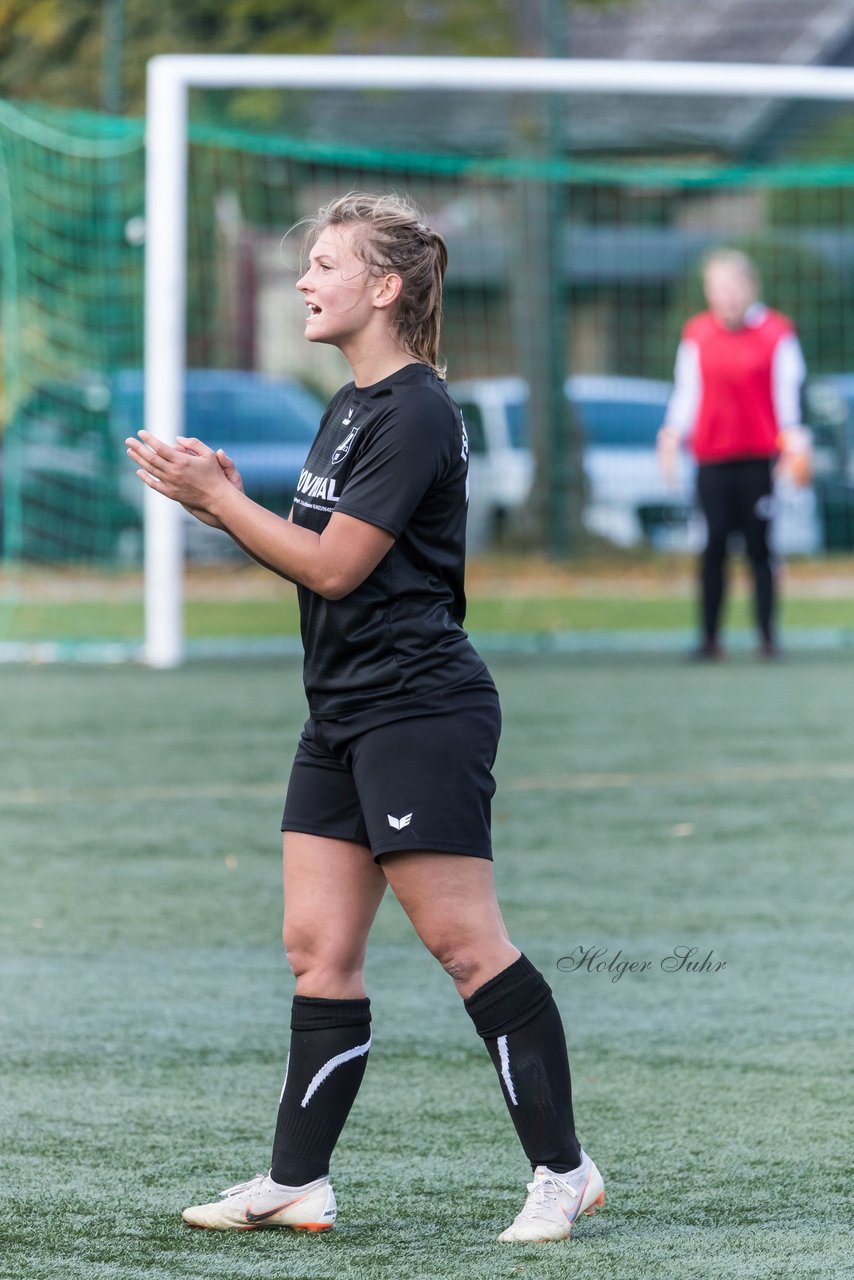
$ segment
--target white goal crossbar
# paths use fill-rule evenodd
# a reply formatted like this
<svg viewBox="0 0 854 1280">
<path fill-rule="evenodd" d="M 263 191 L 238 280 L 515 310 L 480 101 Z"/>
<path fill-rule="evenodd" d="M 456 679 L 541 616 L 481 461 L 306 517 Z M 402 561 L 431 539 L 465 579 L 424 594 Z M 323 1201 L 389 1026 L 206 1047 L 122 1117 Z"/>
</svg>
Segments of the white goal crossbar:
<svg viewBox="0 0 854 1280">
<path fill-rule="evenodd" d="M 622 92 L 633 95 L 758 97 L 854 101 L 854 69 L 740 64 L 512 58 L 260 55 L 165 55 L 152 58 L 147 67 L 145 328 L 145 428 L 170 443 L 182 432 L 185 348 L 187 173 L 187 100 L 190 87 L 440 90 L 597 93 Z M 145 661 L 154 668 L 172 668 L 181 662 L 183 650 L 182 590 L 183 562 L 180 511 L 176 504 L 145 489 Z"/>
</svg>

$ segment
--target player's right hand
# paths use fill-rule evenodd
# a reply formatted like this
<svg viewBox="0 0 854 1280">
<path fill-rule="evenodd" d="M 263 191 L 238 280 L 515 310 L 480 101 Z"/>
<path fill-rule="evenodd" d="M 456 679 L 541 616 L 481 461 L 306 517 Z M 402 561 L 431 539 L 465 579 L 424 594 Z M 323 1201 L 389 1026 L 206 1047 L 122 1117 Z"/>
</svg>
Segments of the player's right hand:
<svg viewBox="0 0 854 1280">
<path fill-rule="evenodd" d="M 230 483 L 242 493 L 244 492 L 243 482 L 238 470 L 232 459 L 227 455 L 223 449 L 219 449 L 216 453 L 217 460 L 220 466 Z"/>
<path fill-rule="evenodd" d="M 243 494 L 244 490 L 242 479 L 234 463 L 223 450 L 219 448 L 215 455 L 220 466 L 227 479 Z M 206 524 L 210 527 L 222 530 L 223 526 L 218 519 L 202 509 L 186 504 L 182 504 L 188 512 L 201 522 Z M 194 438 L 176 437 L 176 448 L 182 452 L 197 454 L 201 451 L 198 442 Z"/>
<path fill-rule="evenodd" d="M 215 456 L 223 473 L 230 483 L 241 493 L 245 492 L 243 482 L 239 472 L 233 460 L 221 448 L 216 451 Z M 177 437 L 177 446 L 181 451 L 189 453 L 200 453 L 203 447 L 195 438 Z"/>
</svg>

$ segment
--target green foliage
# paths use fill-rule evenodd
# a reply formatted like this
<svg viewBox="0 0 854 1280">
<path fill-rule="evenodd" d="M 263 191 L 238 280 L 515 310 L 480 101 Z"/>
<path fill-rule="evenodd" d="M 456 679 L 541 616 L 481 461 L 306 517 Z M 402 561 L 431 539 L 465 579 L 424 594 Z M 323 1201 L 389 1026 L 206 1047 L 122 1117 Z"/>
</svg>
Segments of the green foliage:
<svg viewBox="0 0 854 1280">
<path fill-rule="evenodd" d="M 169 52 L 204 53 L 372 53 L 501 55 L 516 52 L 517 8 L 510 0 L 411 0 L 409 4 L 390 5 L 384 0 L 186 0 L 178 5 L 168 0 L 123 0 L 123 67 L 124 111 L 139 115 L 144 109 L 146 61 L 152 56 Z M 101 106 L 104 4 L 87 0 L 0 0 L 0 96 L 14 96 L 89 108 Z M 259 121 L 259 109 L 248 108 L 244 95 L 230 95 L 234 119 Z M 275 113 L 270 100 L 261 100 L 260 119 Z"/>
<path fill-rule="evenodd" d="M 768 214 L 770 223 L 776 227 L 827 228 L 837 232 L 846 232 L 854 223 L 854 189 L 851 185 L 837 186 L 819 186 L 804 188 L 778 189 L 770 193 Z"/>
<path fill-rule="evenodd" d="M 786 226 L 843 229 L 850 228 L 854 222 L 854 189 L 849 182 L 844 185 L 819 185 L 812 187 L 779 188 L 769 193 L 768 217 L 771 224 L 782 227 Z M 839 163 L 850 163 L 854 158 L 854 111 L 850 104 L 834 107 L 832 116 L 822 125 L 810 131 L 808 143 L 799 148 L 800 158 L 809 163 L 819 163 L 823 160 Z"/>
</svg>

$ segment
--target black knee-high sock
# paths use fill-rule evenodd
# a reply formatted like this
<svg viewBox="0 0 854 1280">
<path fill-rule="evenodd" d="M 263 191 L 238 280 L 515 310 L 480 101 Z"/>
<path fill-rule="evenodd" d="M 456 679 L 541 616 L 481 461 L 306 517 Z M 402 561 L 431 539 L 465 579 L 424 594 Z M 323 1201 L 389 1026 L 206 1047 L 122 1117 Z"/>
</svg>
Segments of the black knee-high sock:
<svg viewBox="0 0 854 1280">
<path fill-rule="evenodd" d="M 275 1181 L 291 1186 L 301 1186 L 328 1173 L 331 1154 L 355 1099 L 363 1077 L 371 1041 L 370 1026 L 370 1002 L 367 998 L 336 1000 L 296 995 L 292 1006 L 290 1051 L 278 1113 L 273 1150 L 271 1176 Z"/>
<path fill-rule="evenodd" d="M 473 993 L 464 1003 L 479 1035 L 483 1038 L 500 1078 L 505 1101 L 524 1150 L 533 1167 L 544 1164 L 557 1173 L 577 1169 L 583 1156 L 575 1134 L 568 1057 L 561 1018 L 547 982 L 524 955 Z"/>
</svg>

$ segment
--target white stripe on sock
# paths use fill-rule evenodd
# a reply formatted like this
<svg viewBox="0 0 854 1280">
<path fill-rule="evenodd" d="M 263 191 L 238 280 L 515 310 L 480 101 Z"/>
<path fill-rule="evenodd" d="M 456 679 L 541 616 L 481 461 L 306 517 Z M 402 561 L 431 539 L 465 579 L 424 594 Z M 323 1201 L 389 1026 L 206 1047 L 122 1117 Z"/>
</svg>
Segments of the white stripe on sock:
<svg viewBox="0 0 854 1280">
<path fill-rule="evenodd" d="M 286 1062 L 286 1069 L 283 1083 L 280 1095 L 279 1104 L 281 1105 L 284 1095 L 286 1087 L 288 1075 L 290 1056 L 289 1052 Z"/>
<path fill-rule="evenodd" d="M 507 1045 L 507 1035 L 499 1037 L 497 1041 L 498 1045 L 501 1065 L 501 1075 L 504 1080 L 508 1093 L 513 1104 L 518 1106 L 518 1102 L 515 1091 L 510 1070 L 509 1053 Z"/>
<path fill-rule="evenodd" d="M 367 1054 L 371 1046 L 372 1038 L 369 1033 L 368 1041 L 364 1044 L 337 1055 L 328 1060 L 313 1077 L 301 1103 L 301 1107 L 305 1108 L 316 1090 L 333 1071 L 337 1067 L 360 1056 Z"/>
</svg>

